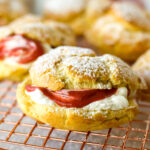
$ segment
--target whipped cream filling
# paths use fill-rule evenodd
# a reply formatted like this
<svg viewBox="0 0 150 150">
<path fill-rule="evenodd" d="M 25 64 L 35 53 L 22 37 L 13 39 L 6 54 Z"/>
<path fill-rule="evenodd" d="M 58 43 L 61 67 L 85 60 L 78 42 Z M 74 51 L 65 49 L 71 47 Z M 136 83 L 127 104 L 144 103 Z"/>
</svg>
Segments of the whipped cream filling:
<svg viewBox="0 0 150 150">
<path fill-rule="evenodd" d="M 32 63 L 28 63 L 24 64 L 17 63 L 17 59 L 14 57 L 8 57 L 10 58 L 5 58 L 3 61 L 4 63 L 15 67 L 20 67 L 25 69 L 29 69 L 30 68 Z"/>
<path fill-rule="evenodd" d="M 56 106 L 61 108 L 70 109 L 79 109 L 95 111 L 110 110 L 118 110 L 122 109 L 127 108 L 129 104 L 128 101 L 127 96 L 128 98 L 128 89 L 125 87 L 120 87 L 115 94 L 111 96 L 99 101 L 93 102 L 81 108 L 71 108 L 61 107 L 56 104 L 56 103 L 51 100 L 46 96 L 38 89 L 34 90 L 36 91 L 30 92 L 29 92 L 25 90 L 25 94 L 29 96 L 30 96 L 31 100 L 35 102 L 36 103 L 45 105 Z"/>
</svg>

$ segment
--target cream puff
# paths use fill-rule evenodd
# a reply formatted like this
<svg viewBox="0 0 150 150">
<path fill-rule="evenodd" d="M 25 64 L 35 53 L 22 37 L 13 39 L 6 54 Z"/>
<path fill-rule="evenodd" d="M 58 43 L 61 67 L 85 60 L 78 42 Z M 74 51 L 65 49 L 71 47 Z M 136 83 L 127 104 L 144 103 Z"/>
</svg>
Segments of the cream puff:
<svg viewBox="0 0 150 150">
<path fill-rule="evenodd" d="M 60 23 L 60 24 L 55 22 L 51 22 L 47 24 L 40 22 L 33 22 L 21 24 L 17 23 L 9 26 L 3 27 L 0 28 L 0 76 L 0 80 L 7 79 L 9 79 L 15 81 L 20 81 L 24 79 L 28 74 L 28 71 L 32 63 L 40 56 L 48 52 L 51 48 L 52 47 L 56 47 L 60 45 L 74 45 L 75 43 L 75 38 L 72 29 L 68 26 Z"/>
<path fill-rule="evenodd" d="M 150 50 L 149 50 L 141 56 L 139 58 L 133 65 L 132 67 L 134 71 L 135 71 L 141 76 L 144 78 L 148 86 L 148 89 L 146 90 L 139 90 L 137 94 L 137 97 L 142 100 L 149 101 L 150 101 Z"/>
<path fill-rule="evenodd" d="M 46 0 L 44 4 L 44 14 L 45 18 L 49 18 L 54 20 L 63 22 L 67 23 L 73 28 L 74 32 L 78 35 L 82 35 L 86 29 L 87 28 L 92 24 L 95 19 L 103 14 L 111 4 L 111 0 Z"/>
<path fill-rule="evenodd" d="M 0 0 L 0 25 L 5 25 L 9 23 L 19 17 L 24 15 L 28 13 L 28 10 L 26 4 L 23 0 Z"/>
<path fill-rule="evenodd" d="M 71 47 L 66 46 L 62 47 L 59 47 L 40 57 L 34 62 L 30 70 L 30 76 L 20 84 L 17 89 L 17 100 L 20 107 L 25 114 L 41 122 L 46 123 L 54 127 L 64 129 L 83 131 L 97 130 L 114 127 L 128 122 L 132 120 L 136 114 L 138 109 L 134 96 L 137 90 L 146 88 L 145 82 L 137 75 L 133 72 L 129 66 L 120 59 L 111 55 L 95 56 L 95 54 L 92 50 L 76 47 Z"/>
<path fill-rule="evenodd" d="M 99 18 L 85 34 L 88 41 L 92 44 L 97 47 L 101 53 L 108 53 L 113 54 L 125 60 L 125 61 L 132 62 L 134 61 L 143 53 L 149 48 L 150 48 L 150 14 L 145 10 L 140 7 L 134 3 L 128 2 L 115 2 L 111 7 L 109 11 L 106 14 Z"/>
<path fill-rule="evenodd" d="M 85 33 L 87 29 L 91 27 L 96 20 L 102 16 L 107 13 L 107 12 L 111 6 L 112 2 L 112 0 L 89 0 L 89 1 L 86 8 L 86 21 L 87 25 L 86 25 L 87 27 L 85 31 Z"/>
</svg>

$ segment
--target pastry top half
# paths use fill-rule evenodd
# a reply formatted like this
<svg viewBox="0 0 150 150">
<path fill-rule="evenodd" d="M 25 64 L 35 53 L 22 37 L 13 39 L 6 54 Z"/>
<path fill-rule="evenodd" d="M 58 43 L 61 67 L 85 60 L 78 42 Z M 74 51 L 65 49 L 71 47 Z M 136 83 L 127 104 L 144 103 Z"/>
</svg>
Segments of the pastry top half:
<svg viewBox="0 0 150 150">
<path fill-rule="evenodd" d="M 52 18 L 53 16 L 55 20 L 56 19 L 64 21 L 71 20 L 73 18 L 78 17 L 76 16 L 83 14 L 81 13 L 86 13 L 90 16 L 93 16 L 98 15 L 104 12 L 110 5 L 110 0 L 75 0 L 77 1 L 71 0 L 47 0 L 45 3 L 45 13 L 47 13 L 47 15 L 50 15 L 50 13 Z"/>
<path fill-rule="evenodd" d="M 13 26 L 20 26 L 24 24 L 30 23 L 43 22 L 44 21 L 42 17 L 37 15 L 31 14 L 27 14 L 23 16 L 16 19 L 8 25 Z"/>
<path fill-rule="evenodd" d="M 19 20 L 13 23 L 8 26 L 2 27 L 0 29 L 0 40 L 1 40 L 9 36 L 16 34 L 18 34 L 26 36 L 29 38 L 45 43 L 46 43 L 54 47 L 61 45 L 74 45 L 75 43 L 75 37 L 71 28 L 67 25 L 60 23 L 51 21 L 48 23 L 44 23 L 40 21 L 37 22 L 36 20 L 40 20 L 40 18 L 29 17 L 25 17 L 25 18 Z"/>
<path fill-rule="evenodd" d="M 69 20 L 73 17 L 76 17 L 77 16 L 84 11 L 86 4 L 88 0 L 75 0 L 77 1 L 71 0 L 47 0 L 45 3 L 45 16 L 46 14 L 50 16 L 50 14 L 52 18 L 57 19 L 61 21 L 65 21 Z"/>
<path fill-rule="evenodd" d="M 148 89 L 144 90 L 139 90 L 137 93 L 137 97 L 142 100 L 147 101 L 149 102 L 150 100 L 150 50 L 149 50 L 146 52 L 138 58 L 138 60 L 134 63 L 132 67 L 135 72 L 136 70 L 137 74 L 138 74 L 145 80 L 148 87 Z"/>
<path fill-rule="evenodd" d="M 113 54 L 127 61 L 133 62 L 134 61 L 144 52 L 148 49 L 150 48 L 150 14 L 145 10 L 134 3 L 130 2 L 115 2 L 106 13 L 96 20 L 92 26 L 85 33 L 86 37 L 88 41 L 99 49 L 101 53 L 108 53 Z"/>
<path fill-rule="evenodd" d="M 132 67 L 134 71 L 138 72 L 145 80 L 147 84 L 149 89 L 150 89 L 150 50 L 149 50 L 141 56 L 139 58 Z"/>
<path fill-rule="evenodd" d="M 97 20 L 95 24 L 93 25 L 92 30 L 98 32 L 98 34 L 104 34 L 108 36 L 108 40 L 107 44 L 112 44 L 122 41 L 122 43 L 138 43 L 138 42 L 143 40 L 146 41 L 149 39 L 150 39 L 150 15 L 148 12 L 131 2 L 114 2 L 108 12 Z M 109 41 L 110 39 L 110 43 Z"/>
<path fill-rule="evenodd" d="M 88 49 L 82 49 L 82 48 L 63 46 L 65 47 L 59 47 L 51 51 L 47 54 L 40 57 L 32 66 L 30 70 L 30 75 L 32 82 L 32 84 L 36 86 L 45 87 L 55 91 L 63 89 L 111 89 L 117 87 L 126 87 L 132 90 L 141 89 L 146 87 L 144 80 L 134 73 L 129 66 L 120 59 L 116 57 L 111 55 L 95 56 L 94 52 Z"/>
<path fill-rule="evenodd" d="M 136 25 L 135 26 L 140 28 L 141 30 L 145 30 L 150 31 L 150 14 L 148 12 L 137 5 L 134 4 L 136 3 L 126 2 L 117 2 L 115 3 L 111 6 L 111 8 L 110 13 L 116 17 L 118 18 L 116 19 L 121 19 L 120 21 L 124 20 L 125 21 L 132 24 L 132 25 Z"/>
<path fill-rule="evenodd" d="M 95 19 L 105 13 L 110 6 L 111 2 L 111 0 L 47 0 L 46 2 L 45 0 L 44 13 L 45 18 L 50 18 L 54 20 L 65 22 L 71 25 L 76 34 L 83 34 L 87 27 L 88 28 L 95 20 Z"/>
<path fill-rule="evenodd" d="M 88 25 L 92 25 L 98 18 L 107 13 L 107 12 L 111 6 L 112 5 L 112 1 L 110 0 L 90 0 L 87 5 L 86 10 L 86 18 Z"/>
<path fill-rule="evenodd" d="M 2 25 L 6 24 L 15 19 L 26 14 L 28 11 L 27 7 L 24 1 L 22 0 L 0 0 L 0 16 L 1 16 L 0 20 L 0 24 Z"/>
</svg>

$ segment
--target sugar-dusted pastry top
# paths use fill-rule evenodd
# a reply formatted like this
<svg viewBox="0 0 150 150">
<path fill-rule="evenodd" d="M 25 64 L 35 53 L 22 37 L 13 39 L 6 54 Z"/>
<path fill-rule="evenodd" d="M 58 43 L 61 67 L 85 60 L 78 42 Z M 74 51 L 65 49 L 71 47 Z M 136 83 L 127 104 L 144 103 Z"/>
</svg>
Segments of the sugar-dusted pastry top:
<svg viewBox="0 0 150 150">
<path fill-rule="evenodd" d="M 54 19 L 59 20 L 66 21 L 76 19 L 77 16 L 85 14 L 85 15 L 88 19 L 91 18 L 95 18 L 99 16 L 103 13 L 109 8 L 111 4 L 111 0 L 47 0 L 45 3 L 44 9 L 45 15 L 46 15 Z"/>
<path fill-rule="evenodd" d="M 85 7 L 86 1 L 89 1 L 87 0 L 47 0 L 45 3 L 45 10 L 46 12 L 51 14 L 57 18 L 59 19 L 66 20 L 70 19 L 70 17 L 75 16 L 82 12 L 83 11 Z M 63 17 L 61 19 L 59 16 L 59 15 Z"/>
<path fill-rule="evenodd" d="M 67 25 L 63 24 L 63 25 L 55 22 L 51 22 L 48 24 L 41 22 L 31 22 L 29 23 L 27 22 L 23 24 L 17 24 L 4 27 L 1 27 L 0 30 L 0 40 L 1 40 L 6 37 L 15 34 L 21 34 L 33 39 L 40 41 L 40 42 L 47 43 L 53 46 L 64 45 L 74 45 L 75 43 L 75 38 L 72 29 Z"/>
<path fill-rule="evenodd" d="M 42 17 L 35 15 L 31 14 L 27 14 L 27 15 L 20 17 L 19 18 L 14 20 L 14 21 L 10 23 L 10 26 L 15 26 L 22 25 L 26 23 L 31 23 L 38 22 L 42 22 L 43 21 Z"/>
<path fill-rule="evenodd" d="M 112 10 L 115 14 L 116 15 L 124 19 L 129 22 L 134 24 L 137 25 L 137 26 L 147 30 L 150 30 L 150 14 L 143 9 L 133 3 L 129 2 L 117 2 L 113 4 L 111 8 L 112 8 Z"/>
<path fill-rule="evenodd" d="M 113 87 L 127 86 L 132 89 L 146 88 L 145 82 L 141 79 L 133 72 L 129 66 L 120 59 L 116 57 L 111 55 L 95 56 L 91 50 L 85 49 L 76 48 L 68 47 L 59 47 L 56 49 L 51 51 L 47 54 L 42 56 L 35 62 L 31 68 L 30 72 L 30 76 L 33 84 L 34 85 L 42 87 L 46 87 L 52 90 L 59 90 L 63 88 L 66 89 L 83 89 L 87 88 L 96 89 L 110 89 Z"/>
<path fill-rule="evenodd" d="M 87 48 L 83 48 L 72 46 L 60 46 L 52 50 L 52 52 L 45 55 L 44 55 L 37 60 L 34 64 L 32 68 L 38 73 L 42 74 L 43 73 L 50 69 L 55 72 L 56 72 L 55 64 L 56 66 L 60 61 L 66 57 L 70 57 L 77 56 L 81 57 L 86 56 L 93 56 L 93 57 L 97 55 L 92 50 Z M 32 69 L 31 72 L 32 74 Z"/>
<path fill-rule="evenodd" d="M 95 22 L 93 26 L 87 33 L 87 39 L 88 37 L 93 44 L 94 42 L 97 46 L 99 44 L 101 40 L 98 38 L 102 38 L 102 41 L 108 45 L 113 45 L 118 43 L 119 42 L 125 45 L 126 44 L 135 45 L 133 46 L 140 45 L 141 42 L 146 43 L 143 47 L 145 46 L 149 47 L 149 42 L 146 42 L 150 40 L 150 34 L 147 32 L 142 32 L 139 30 L 135 31 L 134 28 L 127 24 L 123 24 L 115 19 L 115 18 L 111 16 L 111 13 L 100 18 Z M 98 40 L 95 40 L 96 39 Z"/>
</svg>

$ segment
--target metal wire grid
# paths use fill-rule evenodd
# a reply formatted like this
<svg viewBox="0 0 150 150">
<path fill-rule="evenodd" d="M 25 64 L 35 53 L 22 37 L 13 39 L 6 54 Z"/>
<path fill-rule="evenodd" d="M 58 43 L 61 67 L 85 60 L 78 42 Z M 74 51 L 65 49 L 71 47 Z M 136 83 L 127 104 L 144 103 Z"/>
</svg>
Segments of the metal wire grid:
<svg viewBox="0 0 150 150">
<path fill-rule="evenodd" d="M 135 150 L 142 149 L 150 149 L 150 132 L 149 128 L 150 124 L 150 103 L 139 102 L 140 108 L 140 112 L 134 121 L 129 124 L 124 125 L 120 127 L 105 130 L 90 132 L 82 132 L 62 130 L 53 128 L 47 125 L 40 124 L 28 117 L 23 114 L 17 105 L 15 95 L 17 85 L 8 81 L 3 81 L 5 82 L 0 83 L 0 147 L 8 149 L 30 149 L 28 150 L 43 149 L 47 150 L 49 149 L 72 150 L 82 150 L 117 149 Z"/>
</svg>

